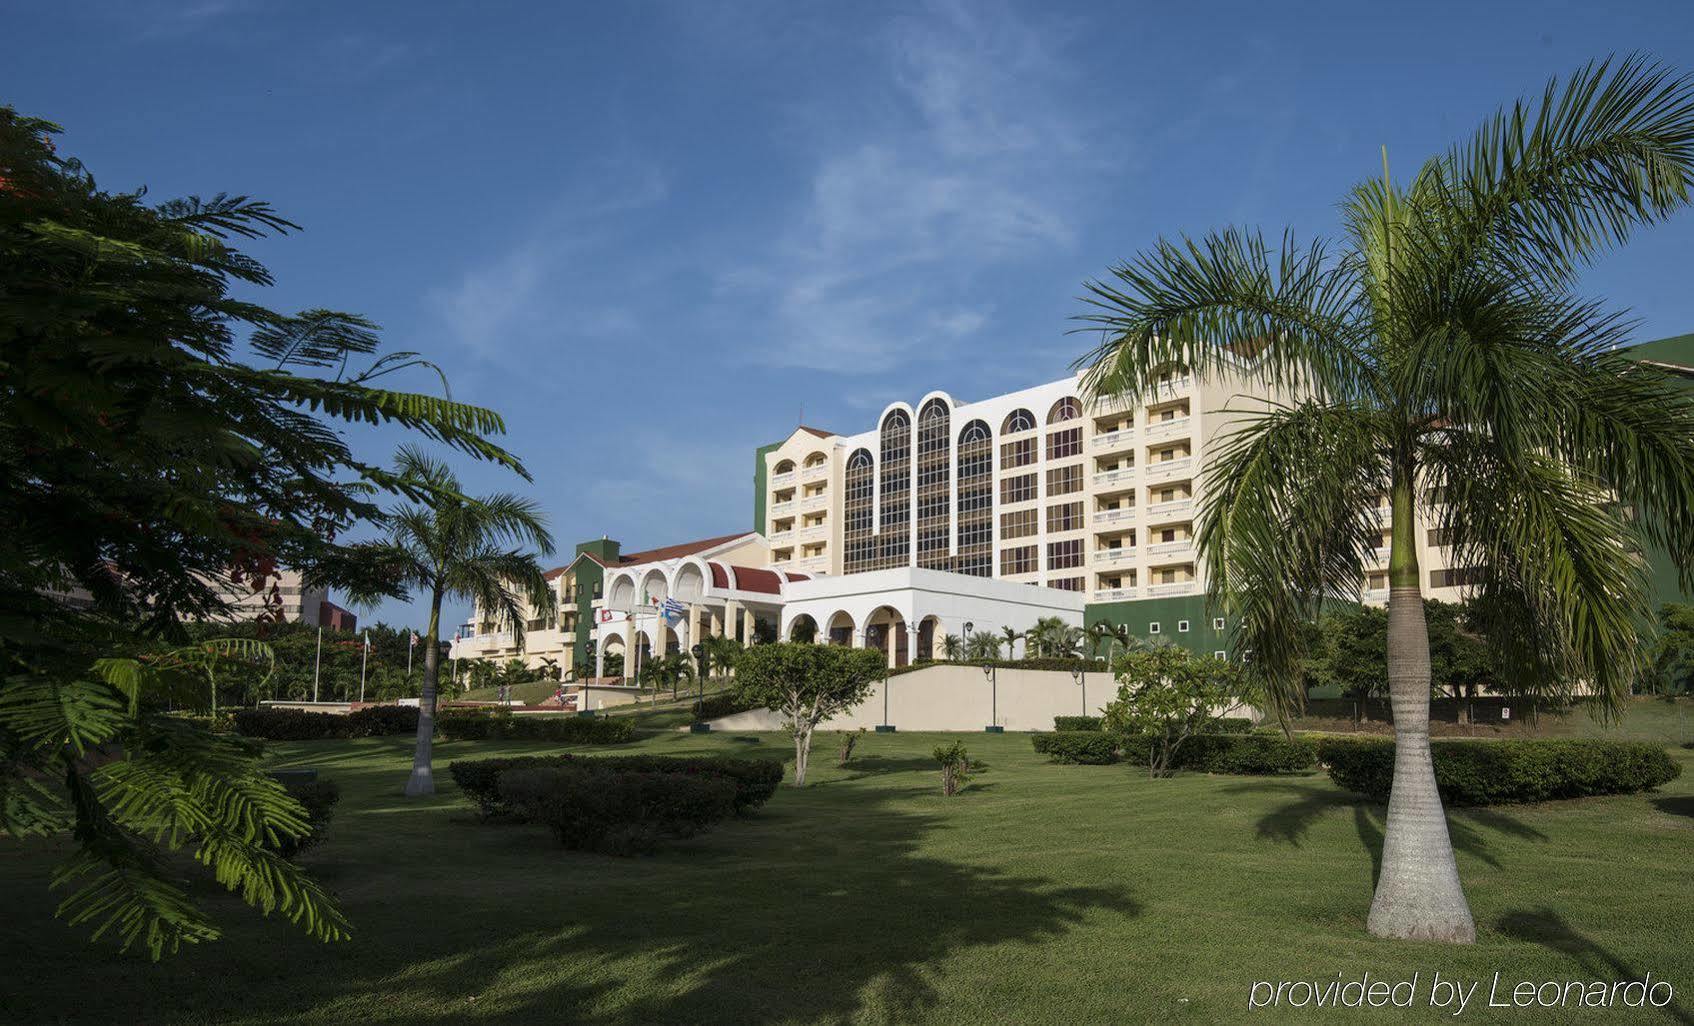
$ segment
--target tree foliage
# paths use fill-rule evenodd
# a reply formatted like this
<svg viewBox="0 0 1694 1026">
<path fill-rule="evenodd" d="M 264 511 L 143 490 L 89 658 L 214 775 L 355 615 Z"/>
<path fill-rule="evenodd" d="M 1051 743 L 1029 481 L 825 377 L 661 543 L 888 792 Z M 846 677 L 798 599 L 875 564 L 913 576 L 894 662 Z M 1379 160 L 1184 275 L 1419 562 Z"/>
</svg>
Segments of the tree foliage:
<svg viewBox="0 0 1694 1026">
<path fill-rule="evenodd" d="M 357 525 L 382 517 L 377 501 L 386 489 L 418 491 L 352 451 L 345 425 L 390 425 L 465 454 L 522 471 L 518 461 L 489 439 L 504 427 L 494 412 L 432 395 L 394 390 L 391 374 L 427 366 L 415 353 L 380 354 L 376 327 L 358 316 L 322 310 L 285 315 L 254 301 L 272 277 L 235 244 L 296 229 L 264 201 L 229 195 L 151 203 L 141 194 L 103 191 L 79 161 L 59 156 L 51 142 L 56 126 L 0 106 L 0 524 L 0 827 L 12 835 L 69 828 L 74 846 L 52 884 L 69 891 L 59 911 L 69 921 L 158 955 L 219 935 L 166 859 L 181 848 L 247 904 L 280 915 L 326 941 L 347 935 L 347 924 L 322 890 L 271 846 L 306 829 L 303 809 L 262 772 L 254 748 L 166 713 L 188 691 L 210 699 L 206 675 L 240 663 L 236 648 L 186 650 L 185 621 L 227 618 L 226 586 L 270 594 L 280 566 L 299 570 L 309 582 L 347 586 L 370 577 L 342 539 Z"/>
<path fill-rule="evenodd" d="M 1205 732 L 1238 704 L 1248 704 L 1257 697 L 1239 665 L 1208 655 L 1196 655 L 1175 645 L 1159 645 L 1126 652 L 1113 667 L 1120 684 L 1117 698 L 1106 707 L 1102 727 L 1109 732 L 1148 739 L 1150 777 L 1170 776 L 1179 750 L 1194 735 Z"/>
<path fill-rule="evenodd" d="M 795 786 L 804 785 L 813 734 L 820 723 L 854 708 L 869 696 L 873 683 L 884 676 L 887 658 L 877 650 L 793 643 L 780 643 L 748 647 L 737 662 L 733 694 L 750 708 L 771 708 L 781 715 L 796 745 Z"/>
</svg>

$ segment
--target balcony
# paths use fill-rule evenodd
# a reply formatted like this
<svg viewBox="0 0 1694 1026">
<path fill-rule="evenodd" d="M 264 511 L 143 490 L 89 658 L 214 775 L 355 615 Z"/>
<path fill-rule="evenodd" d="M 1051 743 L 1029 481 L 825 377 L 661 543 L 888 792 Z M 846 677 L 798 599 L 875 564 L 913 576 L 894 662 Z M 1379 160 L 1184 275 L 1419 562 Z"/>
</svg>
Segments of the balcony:
<svg viewBox="0 0 1694 1026">
<path fill-rule="evenodd" d="M 770 508 L 770 513 L 773 515 L 792 514 L 795 510 L 796 504 L 794 500 L 774 503 Z"/>
<path fill-rule="evenodd" d="M 801 471 L 801 476 L 803 480 L 815 480 L 827 476 L 829 469 L 829 464 L 827 462 L 805 467 Z"/>
<path fill-rule="evenodd" d="M 1191 552 L 1193 545 L 1192 538 L 1174 541 L 1153 543 L 1146 547 L 1150 555 L 1165 555 Z"/>
<path fill-rule="evenodd" d="M 1136 405 L 1134 397 L 1127 394 L 1123 395 L 1102 397 L 1096 400 L 1092 408 L 1094 412 L 1103 414 L 1120 412 L 1133 409 Z"/>
<path fill-rule="evenodd" d="M 1138 589 L 1134 588 L 1119 588 L 1113 589 L 1096 590 L 1093 594 L 1093 600 L 1097 602 L 1106 602 L 1130 600 L 1137 597 Z"/>
<path fill-rule="evenodd" d="M 1362 593 L 1362 598 L 1364 602 L 1379 603 L 1386 603 L 1389 597 L 1389 589 L 1385 587 L 1380 588 L 1366 588 Z"/>
<path fill-rule="evenodd" d="M 1098 510 L 1094 512 L 1092 522 L 1097 525 L 1117 523 L 1129 521 L 1136 517 L 1138 511 L 1134 506 L 1120 509 Z"/>
<path fill-rule="evenodd" d="M 802 528 L 799 532 L 798 538 L 803 541 L 827 538 L 828 528 L 826 524 L 819 524 L 813 526 Z"/>
<path fill-rule="evenodd" d="M 1130 428 L 1095 435 L 1091 440 L 1091 448 L 1098 451 L 1110 451 L 1129 448 L 1132 446 L 1134 432 Z"/>
<path fill-rule="evenodd" d="M 1184 476 L 1191 472 L 1193 462 L 1191 457 L 1182 457 L 1174 459 L 1147 464 L 1148 480 L 1165 480 L 1180 476 Z"/>
<path fill-rule="evenodd" d="M 1173 398 L 1188 390 L 1192 383 L 1192 376 L 1186 376 L 1176 377 L 1160 383 L 1156 386 L 1156 395 L 1160 398 Z"/>
<path fill-rule="evenodd" d="M 1161 517 L 1173 515 L 1191 514 L 1193 507 L 1193 499 L 1182 499 L 1152 504 L 1147 507 L 1149 517 Z"/>
<path fill-rule="evenodd" d="M 795 532 L 791 529 L 787 529 L 780 531 L 775 531 L 769 534 L 767 538 L 768 542 L 773 545 L 792 542 Z"/>
<path fill-rule="evenodd" d="M 827 556 L 813 556 L 800 561 L 796 569 L 806 573 L 827 573 L 829 569 L 829 560 Z"/>
<path fill-rule="evenodd" d="M 1147 438 L 1154 440 L 1187 434 L 1191 418 L 1186 416 L 1167 420 L 1149 422 L 1146 431 Z"/>
<path fill-rule="evenodd" d="M 1374 564 L 1384 564 L 1388 560 L 1390 553 L 1389 547 L 1384 546 L 1374 548 L 1367 550 L 1367 558 Z"/>
<path fill-rule="evenodd" d="M 828 497 L 827 493 L 820 493 L 804 497 L 800 501 L 800 508 L 803 510 L 812 510 L 825 507 L 828 502 Z"/>
<path fill-rule="evenodd" d="M 1095 566 L 1114 566 L 1126 564 L 1132 562 L 1138 553 L 1135 547 L 1125 547 L 1096 549 L 1093 554 L 1092 561 Z"/>
<path fill-rule="evenodd" d="M 797 475 L 795 471 L 788 471 L 771 475 L 770 483 L 772 487 L 779 487 L 793 484 L 796 480 Z"/>
<path fill-rule="evenodd" d="M 1197 587 L 1197 581 L 1190 580 L 1186 581 L 1153 585 L 1148 588 L 1148 596 L 1154 597 L 1189 594 L 1193 593 Z"/>
<path fill-rule="evenodd" d="M 1117 489 L 1132 486 L 1136 473 L 1135 468 L 1131 467 L 1096 473 L 1092 477 L 1092 483 L 1095 490 L 1106 489 Z"/>
</svg>

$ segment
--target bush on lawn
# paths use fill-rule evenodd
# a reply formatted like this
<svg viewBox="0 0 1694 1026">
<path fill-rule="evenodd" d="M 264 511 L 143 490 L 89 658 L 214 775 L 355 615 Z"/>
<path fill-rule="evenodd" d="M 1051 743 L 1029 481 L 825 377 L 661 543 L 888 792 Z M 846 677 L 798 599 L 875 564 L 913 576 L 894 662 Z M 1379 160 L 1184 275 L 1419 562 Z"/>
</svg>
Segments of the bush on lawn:
<svg viewBox="0 0 1694 1026">
<path fill-rule="evenodd" d="M 1299 772 L 1312 766 L 1317 760 L 1316 746 L 1306 738 L 1289 739 L 1278 734 L 1207 733 L 1190 736 L 1175 752 L 1171 768 L 1232 775 L 1270 775 Z M 1123 760 L 1145 766 L 1151 755 L 1151 740 L 1141 735 L 1117 738 Z"/>
<path fill-rule="evenodd" d="M 1228 734 L 1246 734 L 1254 731 L 1254 725 L 1252 719 L 1245 717 L 1223 717 L 1213 722 L 1207 729 L 1207 733 Z"/>
<path fill-rule="evenodd" d="M 1055 763 L 1101 765 L 1117 762 L 1120 738 L 1097 730 L 1060 730 L 1050 733 L 1039 733 L 1031 736 L 1032 744 L 1036 752 L 1049 756 L 1050 761 Z"/>
<path fill-rule="evenodd" d="M 1444 803 L 1456 806 L 1528 803 L 1588 796 L 1623 794 L 1653 789 L 1680 776 L 1681 768 L 1659 744 L 1591 739 L 1512 739 L 1495 741 L 1436 741 L 1431 747 L 1437 785 Z M 1386 802 L 1392 782 L 1395 747 L 1393 740 L 1331 737 L 1319 742 L 1319 755 L 1337 786 Z"/>
<path fill-rule="evenodd" d="M 696 700 L 691 707 L 693 717 L 697 721 L 709 720 L 746 711 L 752 707 L 748 703 L 738 700 L 733 693 L 723 693 L 709 696 L 702 700 Z"/>
<path fill-rule="evenodd" d="M 1054 729 L 1059 732 L 1074 731 L 1101 731 L 1103 727 L 1103 718 L 1099 716 L 1055 716 L 1054 721 Z"/>
<path fill-rule="evenodd" d="M 355 738 L 413 733 L 417 730 L 418 710 L 415 706 L 380 705 L 360 709 L 345 715 L 286 708 L 264 707 L 236 710 L 232 715 L 233 728 L 244 736 L 269 740 L 287 741 Z"/>
<path fill-rule="evenodd" d="M 442 737 L 453 740 L 522 740 L 547 741 L 571 744 L 618 744 L 630 742 L 636 737 L 632 720 L 626 717 L 535 715 L 519 717 L 508 714 L 448 713 L 438 720 L 438 731 Z"/>
<path fill-rule="evenodd" d="M 714 776 L 729 780 L 734 786 L 734 811 L 743 813 L 760 806 L 776 793 L 784 773 L 783 764 L 774 760 L 711 756 L 692 757 L 643 755 L 592 757 L 562 754 L 551 756 L 513 757 L 455 761 L 448 766 L 455 782 L 484 819 L 513 817 L 518 814 L 502 800 L 499 785 L 502 774 L 508 770 L 584 765 L 603 770 Z"/>
<path fill-rule="evenodd" d="M 702 832 L 735 810 L 735 782 L 721 775 L 617 770 L 595 767 L 596 760 L 582 759 L 561 766 L 507 770 L 499 776 L 500 799 L 524 820 L 547 826 L 565 848 L 623 855 L 650 852 L 664 839 L 687 837 Z"/>
<path fill-rule="evenodd" d="M 298 838 L 279 838 L 273 847 L 283 858 L 291 860 L 301 853 L 321 843 L 340 796 L 339 787 L 331 780 L 286 780 L 284 784 L 285 789 L 306 811 L 309 828 L 306 834 Z"/>
</svg>

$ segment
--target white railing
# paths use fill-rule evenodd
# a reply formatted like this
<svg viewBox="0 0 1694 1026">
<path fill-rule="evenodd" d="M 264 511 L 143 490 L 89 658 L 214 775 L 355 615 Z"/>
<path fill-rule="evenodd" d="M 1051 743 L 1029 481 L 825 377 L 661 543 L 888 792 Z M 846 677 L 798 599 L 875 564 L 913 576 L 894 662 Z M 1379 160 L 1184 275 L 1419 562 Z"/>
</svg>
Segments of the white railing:
<svg viewBox="0 0 1694 1026">
<path fill-rule="evenodd" d="M 1148 463 L 1147 468 L 1149 476 L 1163 478 L 1190 471 L 1192 463 L 1192 457 L 1182 457 L 1160 462 Z"/>
<path fill-rule="evenodd" d="M 788 471 L 780 473 L 773 474 L 771 478 L 771 486 L 776 487 L 792 484 L 796 479 L 796 471 Z"/>
<path fill-rule="evenodd" d="M 810 480 L 827 475 L 829 468 L 828 462 L 819 464 L 803 468 L 801 472 L 803 478 Z"/>
<path fill-rule="evenodd" d="M 804 497 L 800 501 L 801 508 L 808 510 L 815 509 L 826 505 L 828 501 L 828 496 L 826 492 Z"/>
<path fill-rule="evenodd" d="M 774 545 L 789 542 L 794 538 L 794 532 L 791 528 L 786 530 L 772 532 L 768 537 L 768 542 Z"/>
<path fill-rule="evenodd" d="M 1133 547 L 1112 548 L 1098 549 L 1093 553 L 1093 564 L 1098 565 L 1118 565 L 1133 561 L 1137 550 Z"/>
<path fill-rule="evenodd" d="M 1118 601 L 1133 599 L 1137 596 L 1137 588 L 1110 589 L 1096 590 L 1093 594 L 1095 602 Z"/>
<path fill-rule="evenodd" d="M 1147 434 L 1149 438 L 1154 439 L 1164 438 L 1177 434 L 1187 432 L 1191 420 L 1187 415 L 1169 420 L 1157 421 L 1150 421 L 1147 428 Z"/>
<path fill-rule="evenodd" d="M 1147 507 L 1150 516 L 1163 516 L 1172 514 L 1192 512 L 1193 499 L 1182 499 L 1152 504 Z"/>
<path fill-rule="evenodd" d="M 1376 602 L 1386 602 L 1389 597 L 1389 588 L 1368 588 L 1363 591 L 1362 596 L 1365 601 Z"/>
<path fill-rule="evenodd" d="M 1148 545 L 1148 552 L 1153 555 L 1165 555 L 1190 551 L 1192 547 L 1192 539 L 1185 539 L 1176 541 L 1153 543 Z"/>
<path fill-rule="evenodd" d="M 796 505 L 794 500 L 787 500 L 789 501 L 774 503 L 770 508 L 770 512 L 774 515 L 778 515 L 793 512 Z"/>
<path fill-rule="evenodd" d="M 1098 413 L 1113 413 L 1133 409 L 1135 405 L 1134 397 L 1127 395 L 1103 397 L 1095 401 L 1092 408 Z"/>
<path fill-rule="evenodd" d="M 1195 590 L 1197 582 L 1193 581 L 1180 582 L 1154 585 L 1148 588 L 1149 597 L 1154 597 L 1170 595 L 1187 594 Z"/>
<path fill-rule="evenodd" d="M 1162 398 L 1173 398 L 1179 393 L 1188 389 L 1192 383 L 1192 377 L 1186 375 L 1161 382 L 1157 387 L 1157 395 Z"/>
<path fill-rule="evenodd" d="M 1092 437 L 1091 448 L 1107 450 L 1131 447 L 1133 440 L 1133 431 L 1129 429 L 1121 429 L 1115 431 L 1099 434 Z"/>
<path fill-rule="evenodd" d="M 815 556 L 803 560 L 798 564 L 798 569 L 803 572 L 813 573 L 828 572 L 829 563 L 828 556 Z"/>
<path fill-rule="evenodd" d="M 1095 474 L 1091 477 L 1094 488 L 1114 487 L 1131 482 L 1135 476 L 1135 468 L 1125 468 Z"/>
<path fill-rule="evenodd" d="M 1130 520 L 1136 516 L 1138 510 L 1134 507 L 1094 511 L 1092 523 L 1099 524 L 1116 523 Z"/>
<path fill-rule="evenodd" d="M 798 537 L 802 540 L 809 540 L 821 538 L 826 536 L 828 530 L 827 525 L 821 524 L 800 529 Z"/>
<path fill-rule="evenodd" d="M 1386 562 L 1390 554 L 1390 549 L 1387 547 L 1378 547 L 1368 550 L 1369 558 L 1375 563 L 1381 563 Z"/>
</svg>

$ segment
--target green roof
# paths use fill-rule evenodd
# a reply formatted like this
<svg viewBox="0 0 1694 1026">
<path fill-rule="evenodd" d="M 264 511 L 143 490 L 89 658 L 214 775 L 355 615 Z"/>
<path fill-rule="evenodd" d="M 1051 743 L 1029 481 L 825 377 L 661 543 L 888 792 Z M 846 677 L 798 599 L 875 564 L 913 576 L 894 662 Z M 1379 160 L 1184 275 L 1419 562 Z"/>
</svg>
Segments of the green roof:
<svg viewBox="0 0 1694 1026">
<path fill-rule="evenodd" d="M 1638 360 L 1666 365 L 1694 372 L 1694 334 L 1683 334 L 1636 345 L 1625 350 L 1628 355 Z"/>
</svg>

